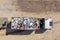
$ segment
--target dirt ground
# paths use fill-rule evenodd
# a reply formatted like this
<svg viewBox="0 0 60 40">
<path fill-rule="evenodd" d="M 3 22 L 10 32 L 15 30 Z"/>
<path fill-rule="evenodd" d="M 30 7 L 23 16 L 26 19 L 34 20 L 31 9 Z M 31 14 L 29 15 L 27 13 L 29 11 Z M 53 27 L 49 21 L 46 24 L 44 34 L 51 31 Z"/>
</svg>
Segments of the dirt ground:
<svg viewBox="0 0 60 40">
<path fill-rule="evenodd" d="M 16 34 L 11 34 L 7 36 L 5 34 L 6 33 L 6 29 L 5 30 L 0 30 L 0 40 L 60 40 L 60 8 L 59 7 L 60 7 L 60 3 L 59 3 L 60 1 L 58 0 L 56 1 L 47 0 L 48 1 L 47 4 L 45 4 L 47 2 L 44 0 L 41 2 L 39 0 L 37 0 L 37 3 L 36 0 L 32 0 L 31 2 L 30 0 L 26 0 L 24 1 L 24 0 L 0 0 L 0 17 L 7 17 L 8 18 L 8 20 L 11 20 L 11 17 L 14 16 L 18 17 L 18 16 L 24 16 L 24 17 L 38 17 L 38 18 L 48 18 L 51 17 L 53 19 L 54 22 L 54 26 L 52 30 L 47 30 L 41 33 L 39 32 L 39 33 L 35 33 L 35 31 L 31 32 L 30 34 L 26 35 L 26 33 L 24 32 L 23 33 L 25 33 L 25 35 L 24 34 L 22 35 L 20 34 L 20 32 Z M 29 31 L 26 32 L 28 33 Z M 28 3 L 30 3 L 29 5 Z M 41 5 L 40 3 L 42 3 Z M 48 4 L 48 3 L 50 3 Z M 52 5 L 52 4 L 54 4 Z M 17 35 L 17 34 L 19 34 Z M 28 2 L 29 1 L 29 2 Z M 32 1 L 33 1 L 33 2 Z M 37 4 L 38 4 L 38 5 Z M 36 5 L 37 5 L 37 6 Z"/>
</svg>

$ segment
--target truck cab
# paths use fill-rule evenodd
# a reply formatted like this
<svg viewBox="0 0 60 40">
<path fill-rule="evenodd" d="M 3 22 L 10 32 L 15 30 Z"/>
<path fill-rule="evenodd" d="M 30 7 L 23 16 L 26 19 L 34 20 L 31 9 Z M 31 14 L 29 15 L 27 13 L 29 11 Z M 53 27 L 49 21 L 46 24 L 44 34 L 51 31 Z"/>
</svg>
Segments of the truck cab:
<svg viewBox="0 0 60 40">
<path fill-rule="evenodd" d="M 50 17 L 49 20 L 47 17 L 45 20 L 45 29 L 52 29 L 53 27 L 53 21 Z"/>
</svg>

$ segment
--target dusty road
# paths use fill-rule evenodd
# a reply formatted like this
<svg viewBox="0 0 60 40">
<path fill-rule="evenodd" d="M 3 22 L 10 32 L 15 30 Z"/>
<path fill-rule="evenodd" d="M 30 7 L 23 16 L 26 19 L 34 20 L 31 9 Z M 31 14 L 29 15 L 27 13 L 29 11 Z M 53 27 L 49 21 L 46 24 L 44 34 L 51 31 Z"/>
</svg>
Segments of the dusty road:
<svg viewBox="0 0 60 40">
<path fill-rule="evenodd" d="M 45 3 L 45 2 L 41 2 L 42 4 L 41 6 L 39 6 L 39 2 L 37 2 L 35 1 L 35 2 L 31 2 L 31 1 L 29 1 L 30 4 L 29 5 L 27 4 L 28 3 L 28 1 L 26 1 L 24 2 L 24 0 L 19 0 L 17 1 L 17 0 L 0 0 L 0 17 L 7 17 L 10 20 L 10 17 L 12 17 L 12 16 L 24 16 L 24 17 L 39 17 L 40 18 L 42 17 L 43 18 L 43 17 L 46 18 L 46 17 L 49 18 L 49 17 L 52 17 L 53 20 L 54 20 L 54 28 L 52 30 L 47 30 L 45 32 L 42 33 L 35 33 L 35 31 L 31 32 L 29 35 L 17 35 L 16 33 L 15 35 L 9 35 L 7 36 L 5 34 L 6 33 L 6 30 L 2 30 L 0 31 L 0 40 L 60 40 L 60 12 L 59 11 L 60 11 L 60 9 L 59 8 L 60 6 L 59 6 L 60 5 L 59 2 L 56 2 L 56 1 L 54 2 L 54 1 L 49 2 L 49 4 L 43 4 L 43 3 Z M 56 7 L 54 6 L 55 4 L 58 5 Z M 51 3 L 53 4 L 53 6 L 51 6 Z M 42 8 L 42 11 L 40 11 L 41 10 L 40 7 Z M 31 3 L 33 3 L 31 4 Z M 19 4 L 17 5 L 17 4 Z M 50 6 L 49 5 L 50 4 Z M 46 5 L 48 5 L 46 6 Z M 18 34 L 20 34 L 18 33 Z M 20 2 L 20 3 L 19 3 Z M 53 2 L 54 2 L 54 3 Z M 56 2 L 56 3 L 55 3 Z M 35 3 L 35 4 L 34 4 Z M 33 4 L 33 5 L 32 5 Z M 38 5 L 37 4 L 38 4 Z M 37 6 L 36 6 L 37 5 Z M 44 5 L 45 5 L 45 6 Z M 35 8 L 34 7 L 35 7 Z M 31 8 L 31 9 L 30 9 Z"/>
</svg>

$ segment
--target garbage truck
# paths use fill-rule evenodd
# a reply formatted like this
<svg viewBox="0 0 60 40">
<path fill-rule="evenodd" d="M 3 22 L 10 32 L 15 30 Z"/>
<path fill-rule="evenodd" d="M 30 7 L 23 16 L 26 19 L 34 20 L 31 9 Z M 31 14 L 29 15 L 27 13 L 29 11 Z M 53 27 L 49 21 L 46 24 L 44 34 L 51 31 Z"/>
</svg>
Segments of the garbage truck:
<svg viewBox="0 0 60 40">
<path fill-rule="evenodd" d="M 31 30 L 44 29 L 48 29 L 48 30 L 53 28 L 53 22 L 52 18 L 37 18 L 29 17 L 31 18 L 23 17 L 12 17 L 11 20 L 11 30 Z"/>
</svg>

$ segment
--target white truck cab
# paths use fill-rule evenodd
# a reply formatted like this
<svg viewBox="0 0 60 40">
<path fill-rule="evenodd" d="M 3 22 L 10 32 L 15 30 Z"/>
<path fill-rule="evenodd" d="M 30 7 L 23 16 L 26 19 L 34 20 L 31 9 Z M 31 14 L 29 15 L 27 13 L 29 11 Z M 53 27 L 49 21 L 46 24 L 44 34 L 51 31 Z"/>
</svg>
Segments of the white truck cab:
<svg viewBox="0 0 60 40">
<path fill-rule="evenodd" d="M 45 18 L 45 29 L 52 29 L 53 27 L 53 20 L 50 18 Z"/>
</svg>

